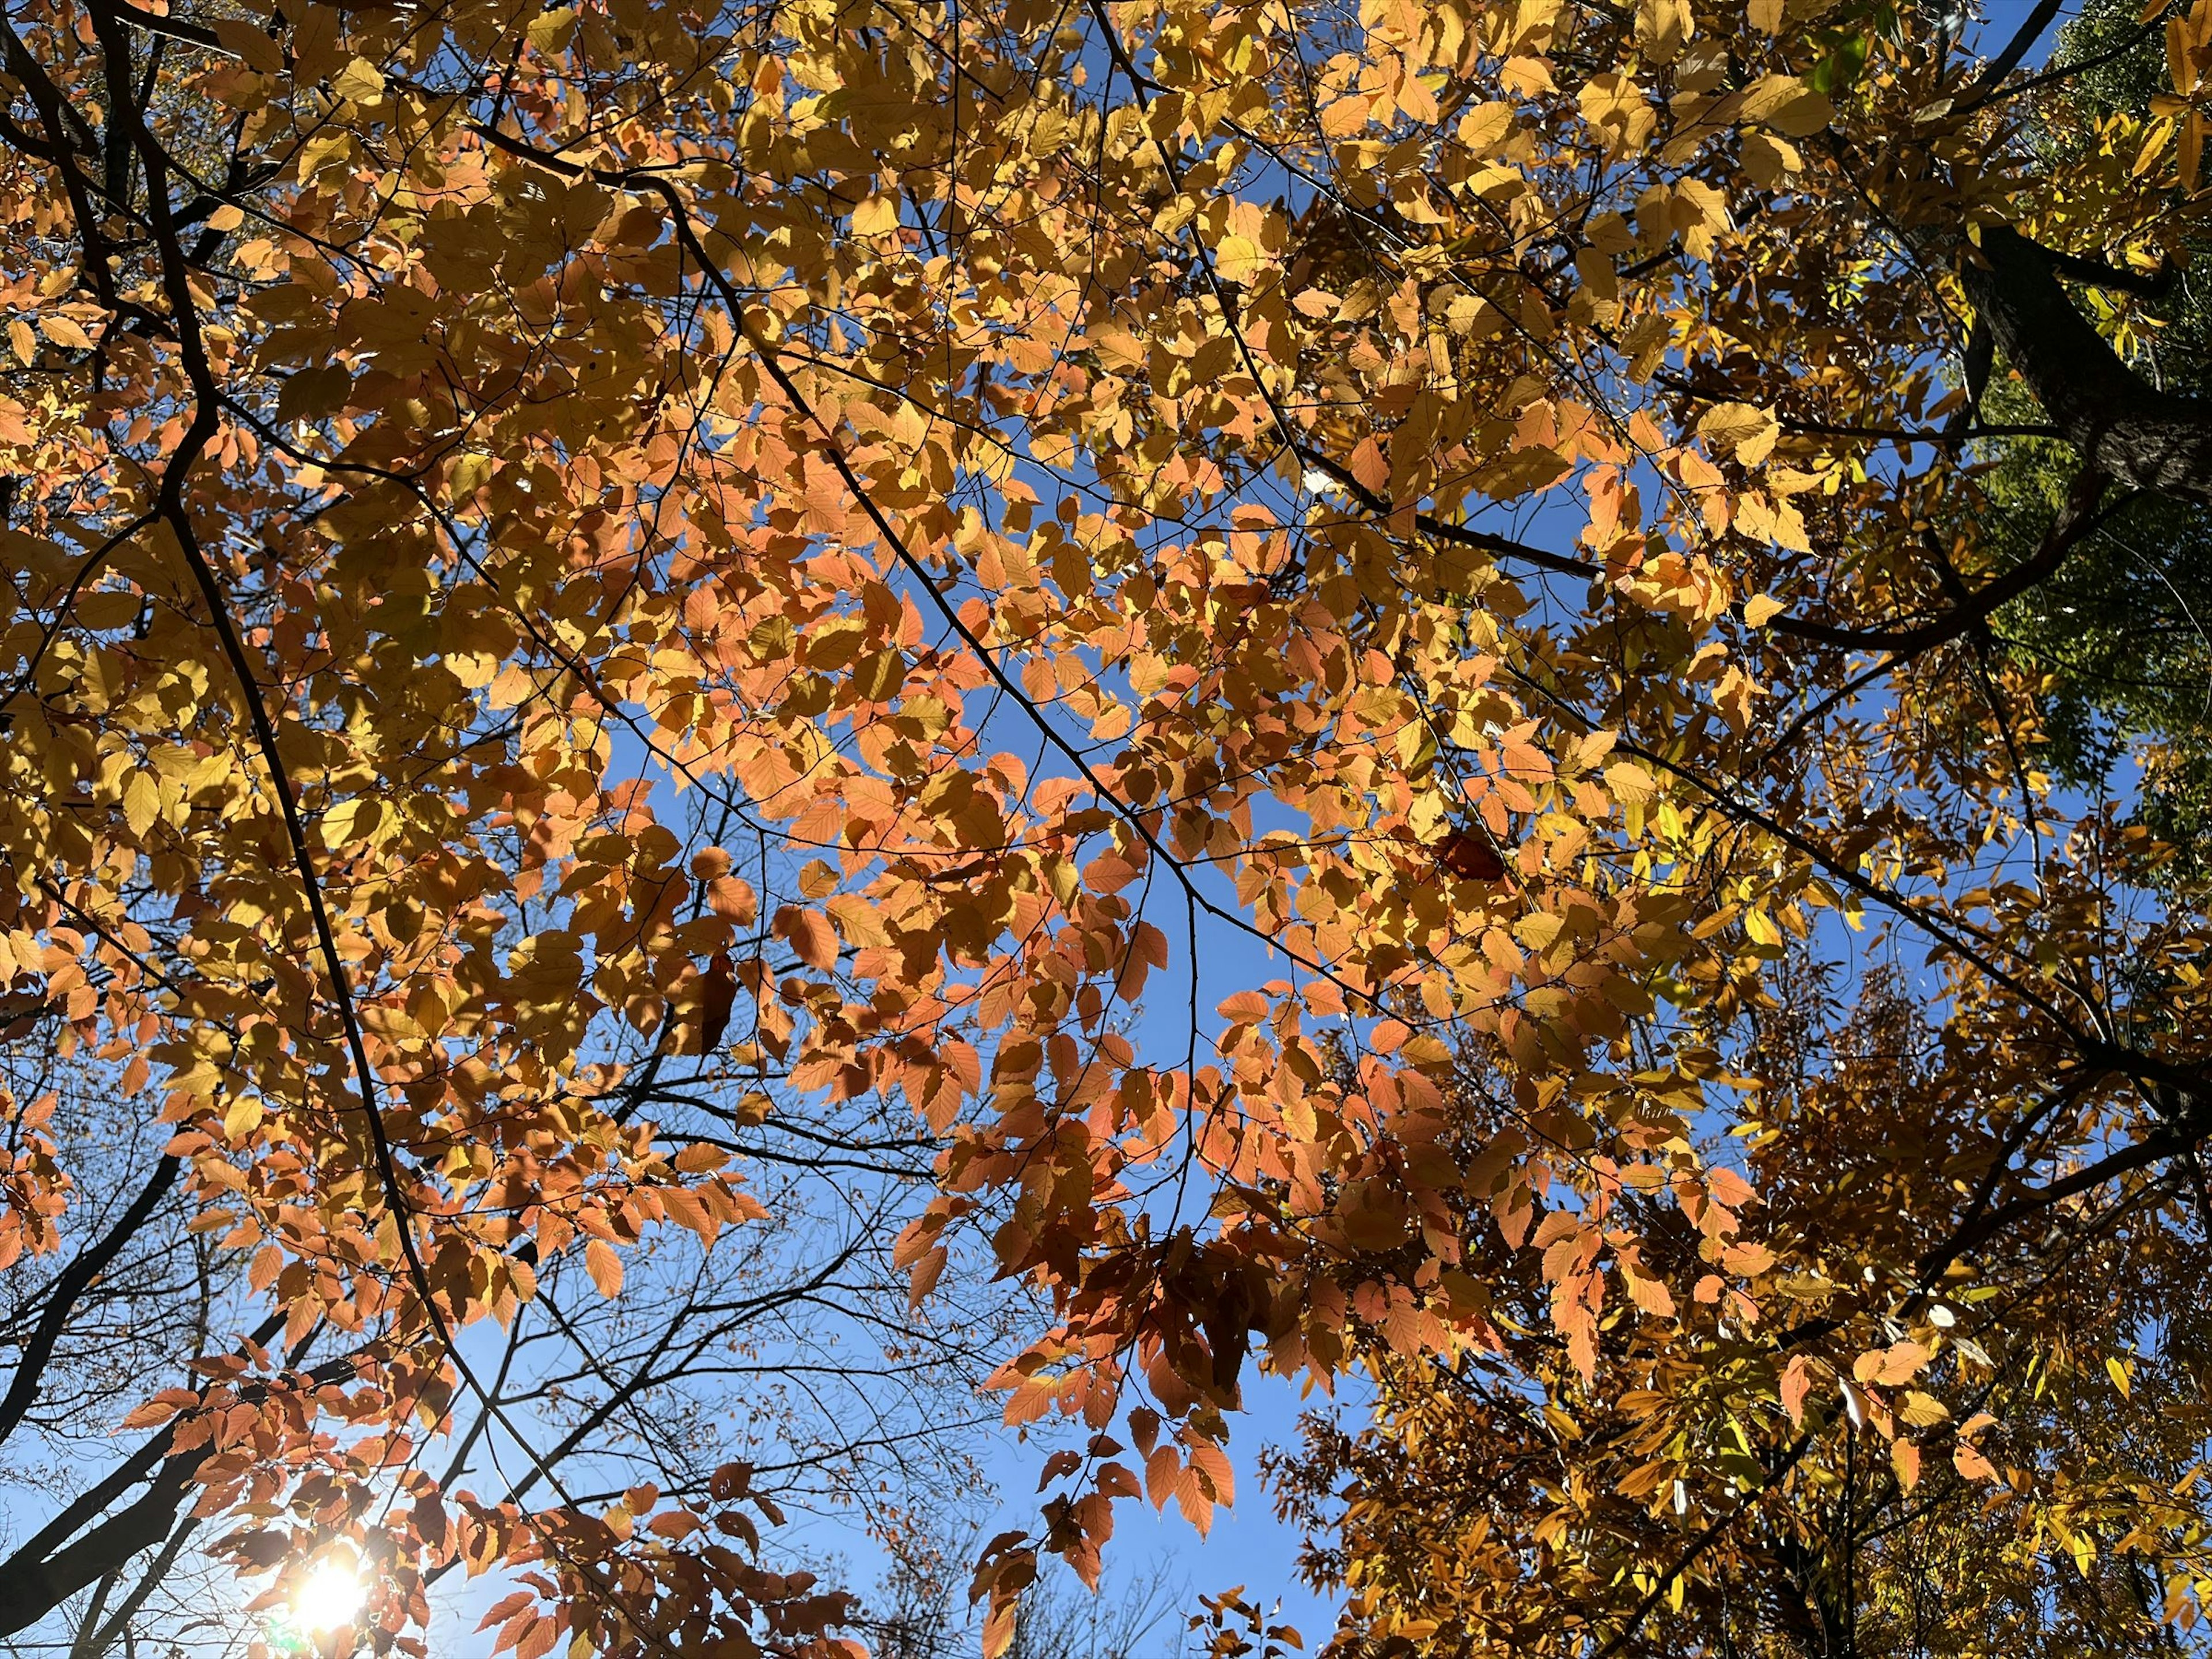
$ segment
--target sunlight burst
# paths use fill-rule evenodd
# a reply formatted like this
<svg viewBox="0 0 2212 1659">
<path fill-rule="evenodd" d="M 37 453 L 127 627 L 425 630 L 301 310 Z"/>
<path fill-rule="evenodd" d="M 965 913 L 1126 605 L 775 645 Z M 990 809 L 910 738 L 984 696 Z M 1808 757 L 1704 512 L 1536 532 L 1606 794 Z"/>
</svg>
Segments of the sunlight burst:
<svg viewBox="0 0 2212 1659">
<path fill-rule="evenodd" d="M 349 1559 L 333 1557 L 319 1563 L 301 1583 L 293 1597 L 293 1612 L 300 1626 L 317 1633 L 337 1629 L 355 1620 L 363 1607 L 367 1588 L 356 1565 Z"/>
</svg>

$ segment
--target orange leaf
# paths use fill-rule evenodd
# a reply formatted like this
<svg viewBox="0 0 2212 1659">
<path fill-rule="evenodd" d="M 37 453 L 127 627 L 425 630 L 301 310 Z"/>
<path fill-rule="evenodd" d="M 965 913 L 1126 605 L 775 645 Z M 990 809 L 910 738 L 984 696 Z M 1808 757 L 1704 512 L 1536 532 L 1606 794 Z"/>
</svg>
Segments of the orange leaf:
<svg viewBox="0 0 2212 1659">
<path fill-rule="evenodd" d="M 786 905 L 778 909 L 774 924 L 775 933 L 789 943 L 804 963 L 824 971 L 834 966 L 837 958 L 836 934 L 826 916 L 799 906 Z"/>
<path fill-rule="evenodd" d="M 623 1283 L 623 1268 L 619 1255 L 613 1246 L 603 1239 L 592 1238 L 586 1243 L 585 1255 L 586 1269 L 594 1285 L 603 1297 L 611 1299 L 619 1295 Z"/>
<path fill-rule="evenodd" d="M 1812 1370 L 1810 1362 L 1802 1354 L 1792 1358 L 1786 1367 L 1780 1382 L 1779 1394 L 1782 1403 L 1792 1423 L 1802 1426 L 1804 1401 L 1811 1384 Z"/>
</svg>

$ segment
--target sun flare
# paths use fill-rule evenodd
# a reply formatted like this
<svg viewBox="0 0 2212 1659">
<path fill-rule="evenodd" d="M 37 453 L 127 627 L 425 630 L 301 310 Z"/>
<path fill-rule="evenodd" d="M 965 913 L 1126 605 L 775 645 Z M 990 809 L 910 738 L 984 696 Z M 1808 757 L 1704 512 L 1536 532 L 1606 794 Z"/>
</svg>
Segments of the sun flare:
<svg viewBox="0 0 2212 1659">
<path fill-rule="evenodd" d="M 349 1559 L 332 1559 L 319 1563 L 303 1580 L 293 1596 L 293 1611 L 298 1624 L 307 1631 L 319 1632 L 336 1629 L 352 1622 L 361 1612 L 366 1597 L 366 1586 L 356 1566 Z"/>
</svg>

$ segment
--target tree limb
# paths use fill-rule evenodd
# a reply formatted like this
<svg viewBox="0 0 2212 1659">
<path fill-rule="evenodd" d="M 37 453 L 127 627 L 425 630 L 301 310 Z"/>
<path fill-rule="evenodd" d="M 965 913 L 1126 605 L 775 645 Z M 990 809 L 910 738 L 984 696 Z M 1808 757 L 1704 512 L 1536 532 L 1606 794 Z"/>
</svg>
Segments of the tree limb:
<svg viewBox="0 0 2212 1659">
<path fill-rule="evenodd" d="M 2059 280 L 2068 271 L 2067 257 L 2053 254 L 2006 225 L 1983 228 L 1978 253 L 1961 247 L 1957 268 L 1966 295 L 1989 325 L 1998 348 L 2091 468 L 2124 486 L 2212 507 L 2212 404 L 2153 386 L 2135 372 L 2076 307 Z"/>
</svg>

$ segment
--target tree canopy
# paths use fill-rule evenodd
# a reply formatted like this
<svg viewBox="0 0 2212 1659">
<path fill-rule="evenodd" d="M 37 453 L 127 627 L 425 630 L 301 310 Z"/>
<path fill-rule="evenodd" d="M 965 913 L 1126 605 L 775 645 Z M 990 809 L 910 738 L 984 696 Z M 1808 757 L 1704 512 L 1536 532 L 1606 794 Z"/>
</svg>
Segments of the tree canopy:
<svg viewBox="0 0 2212 1659">
<path fill-rule="evenodd" d="M 16 0 L 0 21 L 0 1453 L 25 1515 L 0 1541 L 0 1635 L 58 1628 L 80 1656 L 191 1624 L 177 1573 L 237 1573 L 285 1642 L 416 1654 L 440 1583 L 492 1575 L 494 1652 L 831 1656 L 902 1640 L 781 1541 L 792 1505 L 845 1503 L 889 1538 L 978 1407 L 1038 1436 L 1039 1499 L 968 1565 L 994 1653 L 1049 1556 L 1095 1583 L 1121 1504 L 1173 1505 L 1198 1527 L 1235 1496 L 1231 1444 L 1254 1372 L 1346 1393 L 1273 1468 L 1352 1656 L 2154 1652 L 2203 1644 L 2212 1034 L 2205 979 L 2212 410 L 2203 283 L 2212 0 L 2000 16 L 1862 0 Z M 1280 1652 L 1290 1636 L 1228 1595 L 1199 1618 L 1217 1653 Z M 325 1630 L 283 1625 L 329 1571 L 365 1596 Z"/>
</svg>

